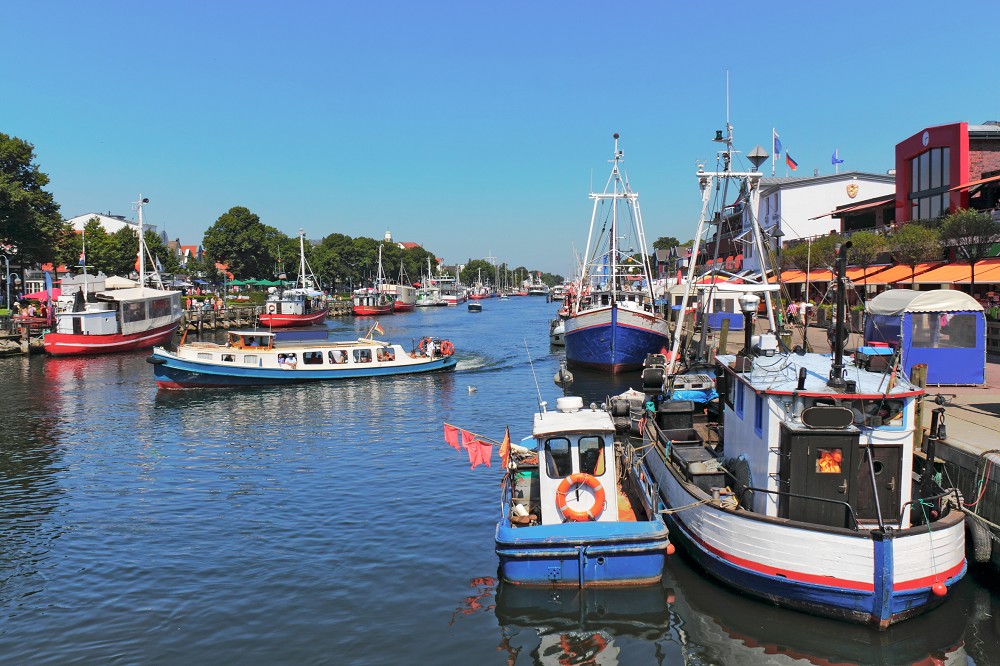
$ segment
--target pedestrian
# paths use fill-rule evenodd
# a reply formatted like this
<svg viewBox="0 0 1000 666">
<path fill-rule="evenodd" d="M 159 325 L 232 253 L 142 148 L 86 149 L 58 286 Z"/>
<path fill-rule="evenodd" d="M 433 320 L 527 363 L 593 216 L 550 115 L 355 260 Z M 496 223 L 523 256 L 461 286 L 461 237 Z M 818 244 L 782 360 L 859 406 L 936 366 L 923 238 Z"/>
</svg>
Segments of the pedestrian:
<svg viewBox="0 0 1000 666">
<path fill-rule="evenodd" d="M 798 323 L 798 312 L 799 306 L 795 301 L 791 301 L 788 305 L 786 310 L 787 320 L 789 324 L 794 325 Z"/>
</svg>

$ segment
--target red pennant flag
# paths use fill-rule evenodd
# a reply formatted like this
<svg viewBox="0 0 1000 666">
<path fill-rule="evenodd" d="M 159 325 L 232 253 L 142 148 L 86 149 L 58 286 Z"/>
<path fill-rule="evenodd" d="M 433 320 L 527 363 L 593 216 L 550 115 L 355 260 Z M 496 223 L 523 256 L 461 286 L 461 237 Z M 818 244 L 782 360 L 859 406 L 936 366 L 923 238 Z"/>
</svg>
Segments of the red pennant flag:
<svg viewBox="0 0 1000 666">
<path fill-rule="evenodd" d="M 505 430 L 505 435 L 499 448 L 499 456 L 503 465 L 504 469 L 508 469 L 509 465 L 510 454 L 511 446 L 509 429 L 509 425 Z"/>
<path fill-rule="evenodd" d="M 444 424 L 444 437 L 446 442 L 451 446 L 457 450 L 461 450 L 459 443 L 459 434 L 460 430 L 456 427 L 448 424 Z"/>
</svg>

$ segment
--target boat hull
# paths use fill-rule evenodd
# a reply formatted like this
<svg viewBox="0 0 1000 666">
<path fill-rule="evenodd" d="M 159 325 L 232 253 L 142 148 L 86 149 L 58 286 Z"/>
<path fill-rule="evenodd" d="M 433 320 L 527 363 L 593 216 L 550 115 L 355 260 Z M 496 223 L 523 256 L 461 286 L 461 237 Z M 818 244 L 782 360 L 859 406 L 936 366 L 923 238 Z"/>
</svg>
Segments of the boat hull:
<svg viewBox="0 0 1000 666">
<path fill-rule="evenodd" d="M 663 318 L 644 312 L 637 312 L 615 306 L 610 306 L 581 312 L 566 319 L 564 340 L 567 361 L 574 366 L 614 373 L 641 369 L 647 354 L 656 353 L 669 346 L 669 328 Z"/>
<path fill-rule="evenodd" d="M 793 609 L 882 628 L 931 609 L 948 598 L 935 595 L 931 586 L 940 582 L 950 589 L 965 573 L 963 515 L 956 511 L 927 527 L 885 532 L 828 528 L 722 508 L 704 501 L 707 496 L 694 492 L 658 452 L 644 457 L 643 462 L 660 489 L 661 498 L 667 508 L 686 508 L 666 515 L 672 540 L 704 571 L 736 590 Z"/>
<path fill-rule="evenodd" d="M 369 316 L 389 314 L 393 313 L 393 307 L 390 303 L 389 305 L 379 306 L 355 305 L 352 308 L 352 313 L 356 316 Z"/>
<path fill-rule="evenodd" d="M 528 527 L 514 527 L 506 520 L 498 523 L 495 539 L 501 578 L 510 584 L 540 586 L 586 587 L 643 585 L 660 580 L 669 543 L 668 532 L 663 522 L 571 522 L 554 525 L 540 525 Z"/>
<path fill-rule="evenodd" d="M 404 303 L 398 300 L 393 303 L 393 312 L 397 313 L 402 312 L 409 312 L 415 310 L 416 304 L 414 303 Z"/>
<path fill-rule="evenodd" d="M 178 329 L 178 322 L 172 323 L 146 331 L 129 334 L 83 335 L 51 332 L 46 334 L 43 340 L 44 351 L 48 354 L 55 356 L 86 355 L 96 355 L 148 349 L 169 343 Z"/>
<path fill-rule="evenodd" d="M 215 363 L 201 363 L 180 358 L 164 350 L 157 349 L 147 360 L 154 366 L 154 378 L 159 388 L 169 389 L 280 385 L 318 381 L 413 374 L 449 370 L 454 369 L 457 361 L 454 356 L 437 357 L 403 365 L 374 365 L 366 367 L 349 367 L 280 369 L 226 365 Z"/>
<path fill-rule="evenodd" d="M 275 328 L 300 327 L 323 323 L 327 316 L 327 310 L 323 309 L 312 313 L 299 315 L 294 314 L 268 313 L 262 313 L 259 318 L 261 325 Z"/>
</svg>

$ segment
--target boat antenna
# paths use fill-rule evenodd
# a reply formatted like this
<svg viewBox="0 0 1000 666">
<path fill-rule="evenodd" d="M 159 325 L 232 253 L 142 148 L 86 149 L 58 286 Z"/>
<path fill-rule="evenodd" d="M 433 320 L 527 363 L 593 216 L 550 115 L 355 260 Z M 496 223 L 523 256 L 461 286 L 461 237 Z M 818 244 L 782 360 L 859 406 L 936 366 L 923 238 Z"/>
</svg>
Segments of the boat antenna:
<svg viewBox="0 0 1000 666">
<path fill-rule="evenodd" d="M 538 396 L 539 413 L 544 413 L 546 404 L 542 399 L 537 378 L 526 339 L 522 338 L 525 346 L 526 352 L 531 369 L 536 388 Z"/>
</svg>

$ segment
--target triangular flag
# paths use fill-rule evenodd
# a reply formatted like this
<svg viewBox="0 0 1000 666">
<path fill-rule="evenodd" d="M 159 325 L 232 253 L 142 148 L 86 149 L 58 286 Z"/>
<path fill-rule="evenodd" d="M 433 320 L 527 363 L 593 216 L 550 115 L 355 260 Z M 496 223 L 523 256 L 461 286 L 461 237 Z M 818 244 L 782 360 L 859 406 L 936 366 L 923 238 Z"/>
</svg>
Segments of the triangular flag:
<svg viewBox="0 0 1000 666">
<path fill-rule="evenodd" d="M 510 443 L 509 425 L 506 429 L 504 438 L 499 448 L 499 456 L 505 470 L 509 467 L 510 452 L 511 448 Z"/>
<path fill-rule="evenodd" d="M 456 427 L 448 424 L 444 424 L 444 437 L 446 442 L 451 446 L 457 450 L 460 450 L 459 439 L 459 429 Z"/>
</svg>

